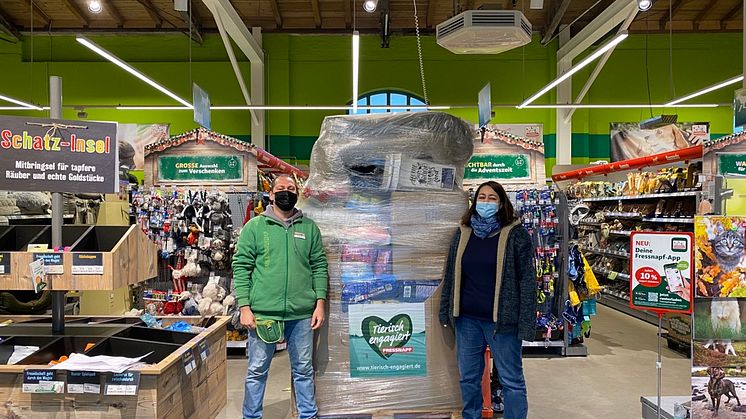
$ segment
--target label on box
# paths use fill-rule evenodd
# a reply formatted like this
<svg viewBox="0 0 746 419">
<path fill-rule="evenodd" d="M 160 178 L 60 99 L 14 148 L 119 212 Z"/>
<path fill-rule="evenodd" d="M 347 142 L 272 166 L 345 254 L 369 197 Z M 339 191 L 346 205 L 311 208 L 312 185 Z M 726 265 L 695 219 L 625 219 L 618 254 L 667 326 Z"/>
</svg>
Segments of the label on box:
<svg viewBox="0 0 746 419">
<path fill-rule="evenodd" d="M 123 373 L 115 373 L 107 377 L 105 385 L 105 396 L 134 396 L 138 393 L 140 378 L 140 372 L 125 372 Z"/>
<path fill-rule="evenodd" d="M 63 254 L 61 253 L 37 253 L 33 255 L 33 261 L 42 260 L 44 261 L 45 271 L 47 275 L 61 275 L 64 273 Z"/>
<path fill-rule="evenodd" d="M 208 342 L 205 339 L 198 344 L 198 350 L 200 354 L 201 359 L 204 363 L 206 361 L 210 354 Z"/>
<path fill-rule="evenodd" d="M 62 393 L 64 390 L 64 381 L 56 381 L 56 370 L 24 370 L 24 381 L 22 389 L 22 393 Z"/>
<path fill-rule="evenodd" d="M 98 372 L 80 371 L 69 371 L 67 375 L 67 394 L 100 394 L 100 375 Z"/>
<path fill-rule="evenodd" d="M 104 273 L 103 255 L 100 253 L 74 253 L 73 256 L 72 275 L 103 275 Z"/>
<path fill-rule="evenodd" d="M 4 253 L 0 253 L 0 275 L 6 275 L 11 273 L 11 254 L 6 252 Z"/>
<path fill-rule="evenodd" d="M 191 350 L 188 350 L 182 357 L 186 374 L 189 375 L 195 370 L 197 366 L 196 363 L 195 359 Z"/>
</svg>

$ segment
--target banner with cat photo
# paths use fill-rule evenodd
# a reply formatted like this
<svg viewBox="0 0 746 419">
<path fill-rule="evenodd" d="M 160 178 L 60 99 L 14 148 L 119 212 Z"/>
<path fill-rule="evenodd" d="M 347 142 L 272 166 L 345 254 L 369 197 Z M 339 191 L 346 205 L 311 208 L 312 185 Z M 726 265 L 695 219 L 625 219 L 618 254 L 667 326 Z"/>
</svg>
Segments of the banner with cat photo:
<svg viewBox="0 0 746 419">
<path fill-rule="evenodd" d="M 726 216 L 696 216 L 695 225 L 696 296 L 709 298 L 746 297 L 746 217 Z"/>
<path fill-rule="evenodd" d="M 652 129 L 642 129 L 639 123 L 611 123 L 610 129 L 611 145 L 611 161 L 618 161 L 648 156 L 652 155 L 700 145 L 710 139 L 710 124 L 706 122 L 700 123 L 684 123 L 672 124 Z"/>
<path fill-rule="evenodd" d="M 349 332 L 350 372 L 351 377 L 390 377 L 427 376 L 427 359 L 425 321 L 425 304 L 361 304 L 349 306 Z"/>
</svg>

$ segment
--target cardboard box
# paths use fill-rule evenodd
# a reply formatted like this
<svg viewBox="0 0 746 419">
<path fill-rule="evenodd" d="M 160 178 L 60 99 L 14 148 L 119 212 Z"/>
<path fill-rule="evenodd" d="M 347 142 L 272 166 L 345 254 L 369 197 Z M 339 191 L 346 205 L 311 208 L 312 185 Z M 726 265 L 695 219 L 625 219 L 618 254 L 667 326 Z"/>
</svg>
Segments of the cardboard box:
<svg viewBox="0 0 746 419">
<path fill-rule="evenodd" d="M 101 203 L 99 210 L 96 224 L 99 225 L 124 225 L 122 226 L 130 225 L 129 218 L 129 203 L 126 201 L 118 201 L 105 201 Z"/>
</svg>

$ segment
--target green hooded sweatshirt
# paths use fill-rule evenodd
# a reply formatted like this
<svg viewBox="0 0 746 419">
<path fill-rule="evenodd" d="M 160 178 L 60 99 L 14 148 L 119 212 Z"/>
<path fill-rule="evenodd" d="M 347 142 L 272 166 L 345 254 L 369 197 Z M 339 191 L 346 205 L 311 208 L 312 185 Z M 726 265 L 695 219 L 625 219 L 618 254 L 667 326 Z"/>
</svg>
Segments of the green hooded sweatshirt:
<svg viewBox="0 0 746 419">
<path fill-rule="evenodd" d="M 263 214 L 250 220 L 242 229 L 233 260 L 233 273 L 238 307 L 249 306 L 254 314 L 259 318 L 285 321 L 306 319 L 311 317 L 315 308 L 317 299 L 326 299 L 327 293 L 328 271 L 327 261 L 319 229 L 311 219 L 304 217 L 299 209 L 286 223 L 277 218 L 271 205 Z"/>
</svg>

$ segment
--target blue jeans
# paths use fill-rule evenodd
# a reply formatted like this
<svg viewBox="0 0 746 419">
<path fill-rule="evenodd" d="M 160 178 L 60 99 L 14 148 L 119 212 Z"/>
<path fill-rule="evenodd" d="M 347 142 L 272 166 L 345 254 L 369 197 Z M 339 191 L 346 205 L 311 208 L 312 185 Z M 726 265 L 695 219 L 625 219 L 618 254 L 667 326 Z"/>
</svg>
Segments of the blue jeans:
<svg viewBox="0 0 746 419">
<path fill-rule="evenodd" d="M 484 355 L 488 344 L 490 348 L 499 376 L 499 380 L 503 387 L 503 397 L 505 408 L 504 419 L 526 419 L 528 411 L 527 393 L 522 365 L 522 342 L 513 334 L 494 334 L 495 324 L 490 321 L 484 321 L 466 317 L 458 317 L 455 321 L 458 366 L 460 373 L 460 385 L 464 407 L 463 412 L 463 419 L 482 419 L 482 396 L 481 381 L 485 367 Z"/>
<path fill-rule="evenodd" d="M 308 419 L 313 418 L 319 413 L 315 401 L 314 372 L 312 361 L 313 331 L 311 327 L 311 318 L 307 319 L 285 322 L 285 338 L 291 365 L 292 376 L 299 419 Z M 248 337 L 247 350 L 249 360 L 247 376 L 245 380 L 245 394 L 243 408 L 243 419 L 261 419 L 263 414 L 263 403 L 270 364 L 277 345 L 264 343 L 257 335 L 255 330 L 251 330 Z"/>
</svg>

